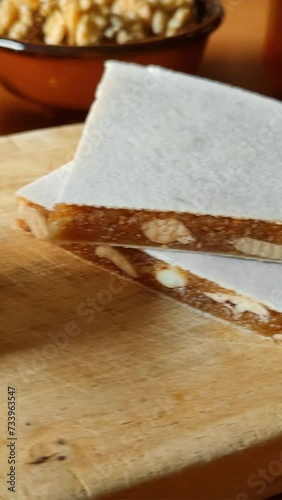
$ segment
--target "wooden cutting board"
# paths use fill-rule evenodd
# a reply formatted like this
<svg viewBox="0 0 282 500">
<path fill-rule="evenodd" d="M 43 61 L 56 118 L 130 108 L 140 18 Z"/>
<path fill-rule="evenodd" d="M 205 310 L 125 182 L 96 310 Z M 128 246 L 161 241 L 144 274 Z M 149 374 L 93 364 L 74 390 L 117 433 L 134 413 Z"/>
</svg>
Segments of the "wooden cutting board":
<svg viewBox="0 0 282 500">
<path fill-rule="evenodd" d="M 81 125 L 0 138 L 1 177 L 0 217 L 1 251 L 0 288 L 1 292 L 0 431 L 1 438 L 0 499 L 13 498 L 7 488 L 8 461 L 7 386 L 15 387 L 17 402 L 16 442 L 17 454 L 16 472 L 17 500 L 109 499 L 158 499 L 253 500 L 265 498 L 282 490 L 282 346 L 208 318 L 174 302 L 114 277 L 65 253 L 57 248 L 11 229 L 15 212 L 14 192 L 17 188 L 50 171 L 71 158 L 81 131 Z"/>
</svg>

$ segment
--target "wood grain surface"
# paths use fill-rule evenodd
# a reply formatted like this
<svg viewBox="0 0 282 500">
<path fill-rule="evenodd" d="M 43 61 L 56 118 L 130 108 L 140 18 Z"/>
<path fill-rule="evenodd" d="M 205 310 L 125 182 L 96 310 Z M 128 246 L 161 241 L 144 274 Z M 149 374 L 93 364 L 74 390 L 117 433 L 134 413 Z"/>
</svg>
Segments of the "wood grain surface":
<svg viewBox="0 0 282 500">
<path fill-rule="evenodd" d="M 243 333 L 232 327 L 207 318 L 177 303 L 116 278 L 65 253 L 60 249 L 11 229 L 15 211 L 14 191 L 20 186 L 53 169 L 71 157 L 81 130 L 80 125 L 7 137 L 0 140 L 1 172 L 0 224 L 1 248 L 0 288 L 1 292 L 0 426 L 1 446 L 0 499 L 13 498 L 7 490 L 7 386 L 15 386 L 17 398 L 17 500 L 122 499 L 154 499 L 257 500 L 282 491 L 282 370 L 281 365 L 282 345 Z M 266 478 L 260 479 L 261 469 L 267 470 Z"/>
</svg>

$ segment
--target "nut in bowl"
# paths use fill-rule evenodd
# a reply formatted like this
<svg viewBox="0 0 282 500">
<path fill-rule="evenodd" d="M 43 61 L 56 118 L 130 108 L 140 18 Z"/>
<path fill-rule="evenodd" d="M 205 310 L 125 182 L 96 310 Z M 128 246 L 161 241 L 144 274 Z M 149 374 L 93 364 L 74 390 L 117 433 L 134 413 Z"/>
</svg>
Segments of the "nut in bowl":
<svg viewBox="0 0 282 500">
<path fill-rule="evenodd" d="M 52 106 L 84 110 L 88 109 L 93 100 L 95 89 L 101 77 L 105 59 L 115 59 L 142 64 L 155 64 L 179 71 L 194 73 L 199 63 L 209 35 L 222 22 L 223 10 L 219 0 L 16 0 L 0 0 L 0 82 L 15 93 L 28 99 Z"/>
</svg>

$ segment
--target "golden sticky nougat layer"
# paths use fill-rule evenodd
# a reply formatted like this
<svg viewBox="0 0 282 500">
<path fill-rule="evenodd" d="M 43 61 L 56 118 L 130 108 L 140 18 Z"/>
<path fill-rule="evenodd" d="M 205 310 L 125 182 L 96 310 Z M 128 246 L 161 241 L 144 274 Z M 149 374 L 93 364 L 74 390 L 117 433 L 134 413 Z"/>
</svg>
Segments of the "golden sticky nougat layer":
<svg viewBox="0 0 282 500">
<path fill-rule="evenodd" d="M 246 257 L 255 257 L 267 260 L 282 260 L 282 226 L 274 221 L 265 221 L 180 213 L 137 210 L 84 207 L 60 205 L 50 219 L 58 225 L 53 237 L 54 242 L 95 243 L 101 243 L 134 247 L 160 247 L 170 249 L 187 250 Z"/>
</svg>

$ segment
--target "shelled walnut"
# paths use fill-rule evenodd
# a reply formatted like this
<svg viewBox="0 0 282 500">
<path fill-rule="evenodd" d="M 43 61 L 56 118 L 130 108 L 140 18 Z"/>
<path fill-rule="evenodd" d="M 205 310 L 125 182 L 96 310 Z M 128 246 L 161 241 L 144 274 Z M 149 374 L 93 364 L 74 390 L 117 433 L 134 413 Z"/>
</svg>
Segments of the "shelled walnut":
<svg viewBox="0 0 282 500">
<path fill-rule="evenodd" d="M 173 36 L 185 31 L 189 25 L 195 23 L 197 18 L 196 0 L 0 0 L 0 35 L 10 38 L 27 42 L 83 46 L 101 43 L 116 43 L 121 44 L 143 40 L 147 38 Z"/>
</svg>

